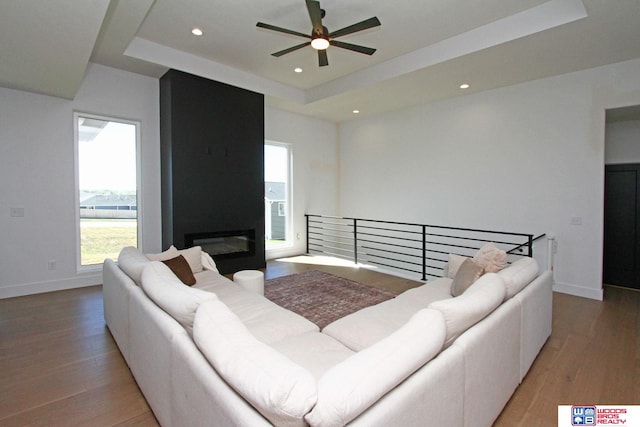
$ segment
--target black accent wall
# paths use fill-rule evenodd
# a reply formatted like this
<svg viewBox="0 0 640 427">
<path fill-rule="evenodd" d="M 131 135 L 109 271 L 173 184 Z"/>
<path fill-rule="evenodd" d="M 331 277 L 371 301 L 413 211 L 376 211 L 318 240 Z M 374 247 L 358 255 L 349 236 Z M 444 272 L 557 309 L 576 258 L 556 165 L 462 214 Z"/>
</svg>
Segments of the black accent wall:
<svg viewBox="0 0 640 427">
<path fill-rule="evenodd" d="M 255 229 L 255 254 L 227 259 L 214 259 L 221 273 L 226 274 L 245 269 L 265 268 L 264 233 L 264 95 L 174 70 L 169 70 L 160 80 L 160 117 L 162 188 L 162 242 L 164 250 L 172 244 L 179 248 L 185 248 L 185 234 L 218 232 Z"/>
</svg>

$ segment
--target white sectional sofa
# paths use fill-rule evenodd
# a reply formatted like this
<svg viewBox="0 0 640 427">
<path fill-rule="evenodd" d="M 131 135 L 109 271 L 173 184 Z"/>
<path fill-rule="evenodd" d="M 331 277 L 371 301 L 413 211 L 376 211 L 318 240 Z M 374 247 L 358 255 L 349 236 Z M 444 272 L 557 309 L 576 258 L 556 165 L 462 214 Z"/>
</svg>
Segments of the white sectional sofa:
<svg viewBox="0 0 640 427">
<path fill-rule="evenodd" d="M 314 324 L 219 275 L 209 256 L 195 248 L 182 252 L 194 274 L 196 285 L 186 287 L 163 262 L 152 261 L 135 248 L 124 248 L 117 264 L 109 259 L 104 262 L 104 301 L 106 322 L 118 346 L 161 426 L 335 426 L 339 425 L 368 426 L 491 426 L 528 370 L 551 331 L 552 280 L 550 271 L 539 273 L 534 259 L 524 258 L 497 273 L 485 273 L 460 296 L 451 297 L 452 278 L 443 277 L 334 322 L 321 330 Z M 150 257 L 156 259 L 176 256 L 176 249 Z"/>
</svg>

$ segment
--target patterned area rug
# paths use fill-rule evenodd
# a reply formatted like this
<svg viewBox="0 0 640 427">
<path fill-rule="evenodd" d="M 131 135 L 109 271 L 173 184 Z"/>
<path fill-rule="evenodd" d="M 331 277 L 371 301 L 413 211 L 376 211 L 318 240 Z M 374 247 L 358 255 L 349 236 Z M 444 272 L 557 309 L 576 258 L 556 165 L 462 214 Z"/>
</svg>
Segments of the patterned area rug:
<svg viewBox="0 0 640 427">
<path fill-rule="evenodd" d="M 270 300 L 281 306 L 301 315 L 322 328 L 336 320 L 361 309 L 395 297 L 394 293 L 320 271 L 312 270 L 301 273 L 265 281 L 265 296 Z"/>
</svg>

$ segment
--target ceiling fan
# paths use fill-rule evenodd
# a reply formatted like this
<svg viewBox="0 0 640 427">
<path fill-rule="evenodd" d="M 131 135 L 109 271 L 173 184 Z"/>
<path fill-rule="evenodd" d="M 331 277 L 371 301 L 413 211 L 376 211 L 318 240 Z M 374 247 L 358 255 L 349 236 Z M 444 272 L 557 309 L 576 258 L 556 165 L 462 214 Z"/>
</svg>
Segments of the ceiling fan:
<svg viewBox="0 0 640 427">
<path fill-rule="evenodd" d="M 322 19 L 325 15 L 325 10 L 320 8 L 320 3 L 316 0 L 305 0 L 310 18 L 313 27 L 310 35 L 260 22 L 256 24 L 258 27 L 310 39 L 306 42 L 271 54 L 272 56 L 279 57 L 310 45 L 318 51 L 319 66 L 328 66 L 328 59 L 326 50 L 330 45 L 337 47 L 369 55 L 372 55 L 376 49 L 335 40 L 336 38 L 382 25 L 377 17 L 373 17 L 330 33 L 327 28 L 322 24 Z"/>
</svg>

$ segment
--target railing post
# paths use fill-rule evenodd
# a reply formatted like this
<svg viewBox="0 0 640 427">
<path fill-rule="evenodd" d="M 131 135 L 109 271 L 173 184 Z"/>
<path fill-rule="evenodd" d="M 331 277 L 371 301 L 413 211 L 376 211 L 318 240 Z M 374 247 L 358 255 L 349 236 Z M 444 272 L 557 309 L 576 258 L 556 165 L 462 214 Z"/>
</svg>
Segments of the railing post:
<svg viewBox="0 0 640 427">
<path fill-rule="evenodd" d="M 528 246 L 528 257 L 532 257 L 533 255 L 533 235 L 529 235 Z"/>
<path fill-rule="evenodd" d="M 355 217 L 353 220 L 353 227 L 354 247 L 354 263 L 357 264 L 358 262 L 357 240 L 357 220 Z"/>
<path fill-rule="evenodd" d="M 555 244 L 555 238 L 552 236 L 548 236 L 547 247 L 547 267 L 553 274 L 554 266 L 554 255 L 556 247 Z"/>
<path fill-rule="evenodd" d="M 426 226 L 422 224 L 422 281 L 426 280 Z"/>
<path fill-rule="evenodd" d="M 306 220 L 306 253 L 309 254 L 309 215 L 307 214 L 305 214 Z"/>
</svg>

